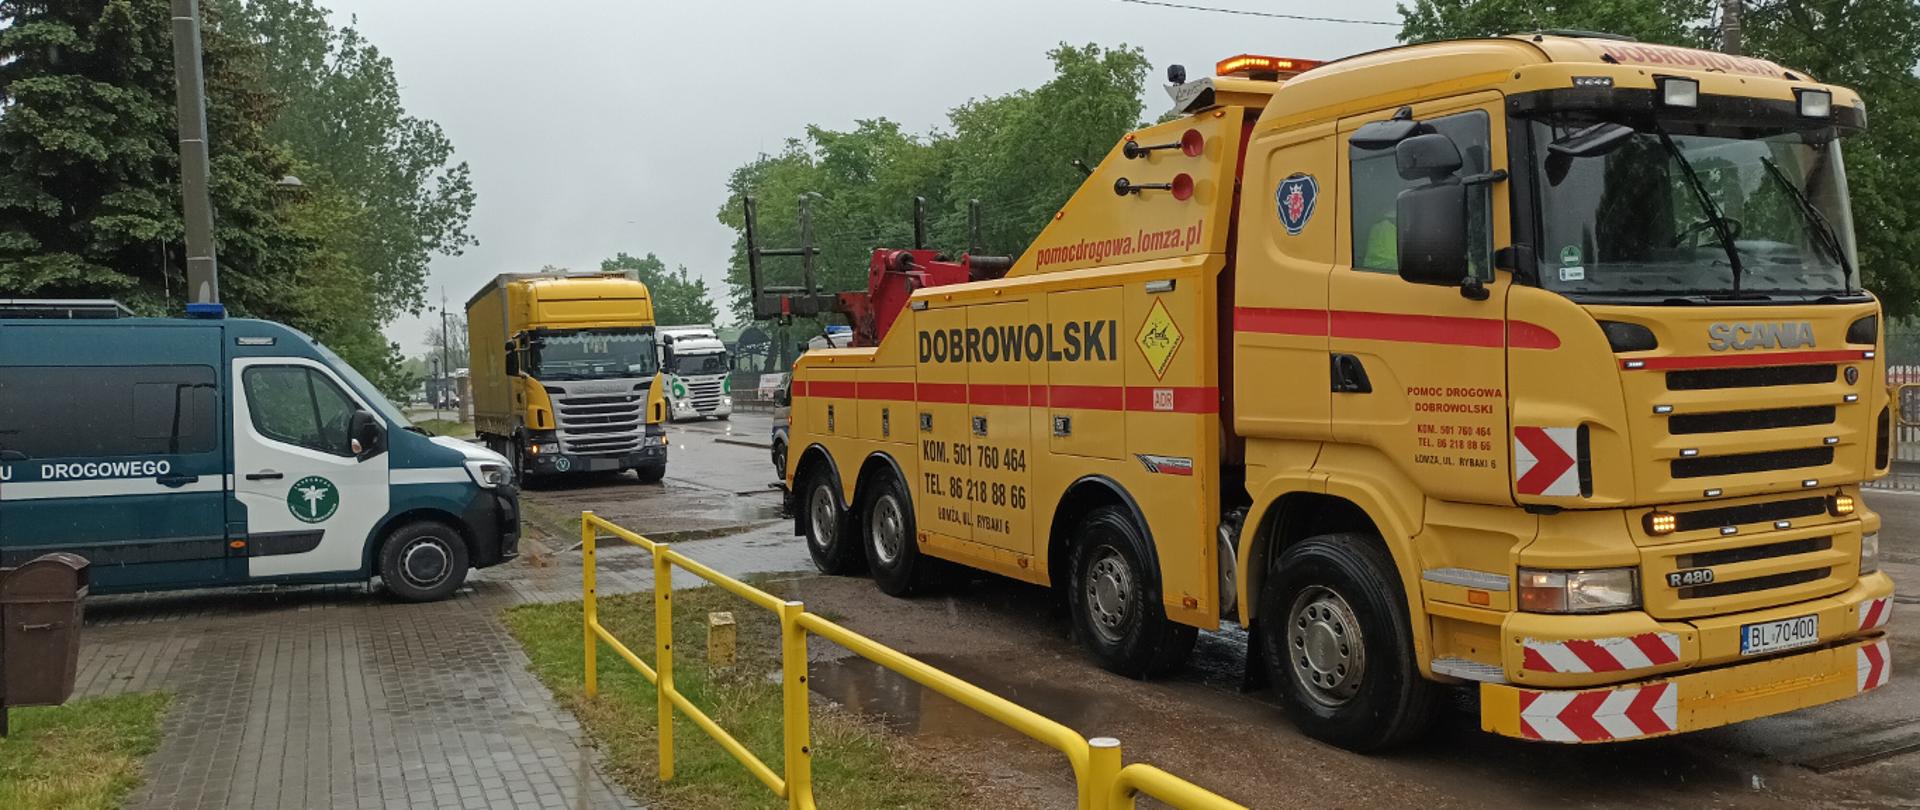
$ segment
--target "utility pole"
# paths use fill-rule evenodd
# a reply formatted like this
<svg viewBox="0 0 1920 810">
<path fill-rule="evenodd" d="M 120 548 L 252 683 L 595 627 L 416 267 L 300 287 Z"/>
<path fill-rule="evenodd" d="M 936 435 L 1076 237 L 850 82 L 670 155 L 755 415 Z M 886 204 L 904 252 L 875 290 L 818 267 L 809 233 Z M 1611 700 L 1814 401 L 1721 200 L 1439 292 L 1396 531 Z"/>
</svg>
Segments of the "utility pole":
<svg viewBox="0 0 1920 810">
<path fill-rule="evenodd" d="M 213 233 L 213 213 L 209 190 L 209 163 L 202 50 L 197 0 L 171 0 L 180 160 L 185 226 L 187 299 L 190 312 L 198 305 L 214 305 L 204 309 L 217 311 L 219 302 L 218 272 Z"/>
<path fill-rule="evenodd" d="M 442 302 L 439 309 L 442 317 L 442 349 L 441 368 L 442 374 L 441 399 L 443 403 L 450 401 L 451 395 L 451 373 L 448 320 L 449 316 L 443 287 L 442 294 Z"/>
<path fill-rule="evenodd" d="M 1721 52 L 1739 56 L 1742 52 L 1742 24 L 1743 0 L 1721 0 Z"/>
</svg>

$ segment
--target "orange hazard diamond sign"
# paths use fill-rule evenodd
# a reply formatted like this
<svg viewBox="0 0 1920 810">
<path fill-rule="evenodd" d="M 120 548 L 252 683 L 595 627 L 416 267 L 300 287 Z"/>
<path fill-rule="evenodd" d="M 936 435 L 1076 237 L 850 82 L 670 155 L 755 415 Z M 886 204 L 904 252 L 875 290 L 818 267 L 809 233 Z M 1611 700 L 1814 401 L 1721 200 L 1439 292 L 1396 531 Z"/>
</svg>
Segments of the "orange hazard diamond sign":
<svg viewBox="0 0 1920 810">
<path fill-rule="evenodd" d="M 1163 377 L 1183 340 L 1183 335 L 1161 299 L 1156 298 L 1136 338 L 1136 342 L 1157 379 Z"/>
</svg>

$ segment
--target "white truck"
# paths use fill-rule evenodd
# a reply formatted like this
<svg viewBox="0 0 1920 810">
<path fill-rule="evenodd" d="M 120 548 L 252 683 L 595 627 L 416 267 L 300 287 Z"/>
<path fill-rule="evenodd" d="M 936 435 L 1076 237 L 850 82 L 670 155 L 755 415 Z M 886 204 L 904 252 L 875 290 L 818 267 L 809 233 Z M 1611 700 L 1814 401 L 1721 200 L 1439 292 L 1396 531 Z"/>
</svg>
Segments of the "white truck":
<svg viewBox="0 0 1920 810">
<path fill-rule="evenodd" d="M 670 418 L 675 421 L 713 417 L 725 420 L 730 417 L 732 406 L 730 383 L 731 360 L 727 347 L 719 338 L 712 324 L 658 327 L 662 371 L 666 374 Z"/>
</svg>

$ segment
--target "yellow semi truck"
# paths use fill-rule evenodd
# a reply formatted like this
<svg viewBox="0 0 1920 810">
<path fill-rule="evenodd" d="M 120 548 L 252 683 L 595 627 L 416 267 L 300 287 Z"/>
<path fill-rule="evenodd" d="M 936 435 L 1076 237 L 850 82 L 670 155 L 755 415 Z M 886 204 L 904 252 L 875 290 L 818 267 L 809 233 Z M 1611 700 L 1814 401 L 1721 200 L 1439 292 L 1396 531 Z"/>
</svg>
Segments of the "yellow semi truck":
<svg viewBox="0 0 1920 810">
<path fill-rule="evenodd" d="M 885 593 L 910 595 L 954 563 L 1064 590 L 1076 634 L 1107 669 L 1141 677 L 1178 667 L 1202 630 L 1234 618 L 1250 631 L 1249 676 L 1269 676 L 1292 718 L 1311 735 L 1357 751 L 1403 743 L 1421 731 L 1446 685 L 1477 687 L 1484 729 L 1524 740 L 1594 743 L 1693 731 L 1848 698 L 1887 683 L 1892 581 L 1877 568 L 1879 518 L 1860 503 L 1858 485 L 1888 471 L 1891 437 L 1878 301 L 1860 287 L 1840 142 L 1866 125 L 1857 94 L 1764 60 L 1590 36 L 1529 35 L 1398 47 L 1326 63 L 1248 55 L 1222 61 L 1214 78 L 1168 77 L 1179 118 L 1134 132 L 1114 148 L 1003 278 L 919 288 L 874 346 L 808 352 L 794 368 L 788 479 L 812 557 L 829 573 L 867 568 Z"/>
<path fill-rule="evenodd" d="M 640 482 L 658 482 L 664 475 L 667 462 L 666 403 L 660 375 L 652 304 L 645 284 L 623 275 L 621 274 L 500 274 L 472 296 L 467 305 L 471 383 L 476 432 L 487 446 L 514 461 L 516 476 L 635 470 Z"/>
</svg>

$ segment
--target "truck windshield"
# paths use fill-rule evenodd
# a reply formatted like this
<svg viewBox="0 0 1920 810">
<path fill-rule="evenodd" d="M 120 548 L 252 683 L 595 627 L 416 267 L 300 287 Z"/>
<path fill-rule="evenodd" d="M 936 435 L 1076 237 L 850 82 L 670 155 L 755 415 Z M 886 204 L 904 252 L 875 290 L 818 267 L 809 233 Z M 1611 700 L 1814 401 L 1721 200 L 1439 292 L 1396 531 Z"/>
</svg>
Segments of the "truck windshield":
<svg viewBox="0 0 1920 810">
<path fill-rule="evenodd" d="M 674 352 L 672 373 L 682 376 L 707 375 L 726 373 L 729 369 L 727 355 L 723 352 L 715 352 L 699 354 L 689 354 Z"/>
<path fill-rule="evenodd" d="M 538 379 L 557 380 L 650 377 L 657 372 L 655 335 L 651 328 L 636 329 L 597 329 L 538 334 L 529 342 L 530 373 Z"/>
<path fill-rule="evenodd" d="M 1585 114 L 1552 116 L 1532 122 L 1543 234 L 1538 255 L 1543 286 L 1577 297 L 1810 298 L 1860 292 L 1846 182 L 1839 147 L 1831 131 L 1790 130 L 1650 120 L 1616 123 Z"/>
</svg>

